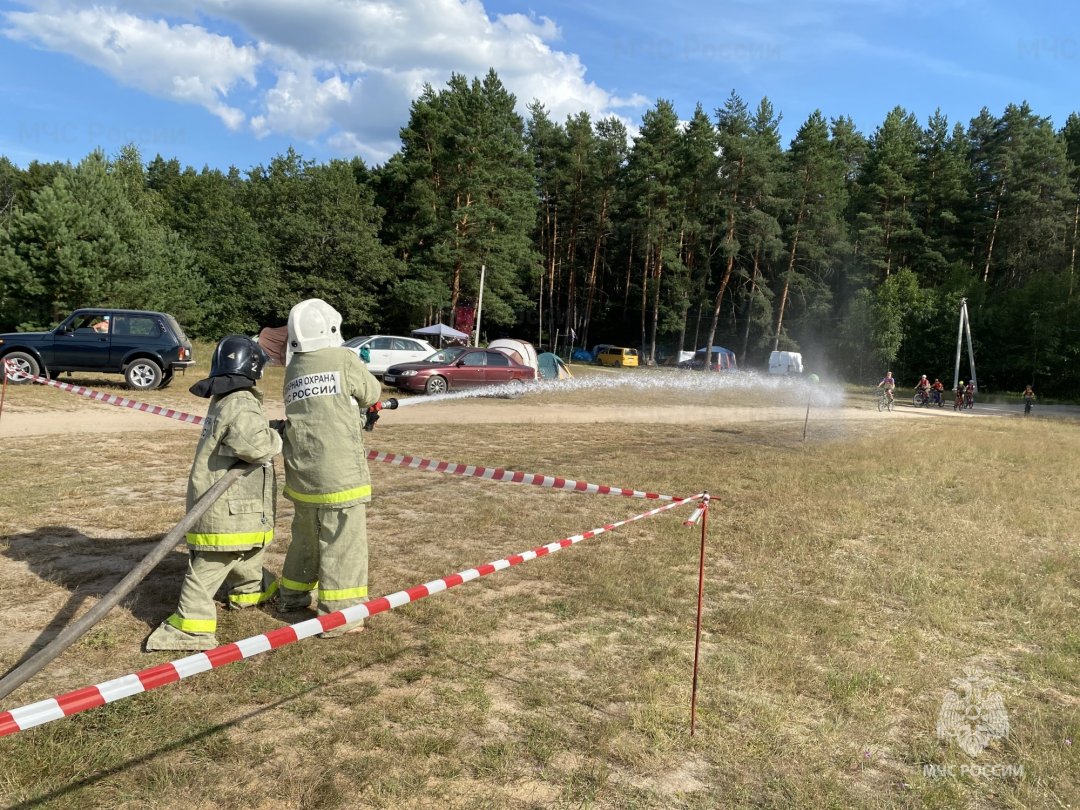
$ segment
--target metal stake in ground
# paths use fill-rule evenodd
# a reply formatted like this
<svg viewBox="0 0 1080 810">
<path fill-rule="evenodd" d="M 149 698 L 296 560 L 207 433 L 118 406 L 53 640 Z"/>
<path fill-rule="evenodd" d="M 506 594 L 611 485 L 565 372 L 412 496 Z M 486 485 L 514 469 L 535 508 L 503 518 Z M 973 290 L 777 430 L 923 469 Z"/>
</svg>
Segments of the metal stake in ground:
<svg viewBox="0 0 1080 810">
<path fill-rule="evenodd" d="M 692 682 L 692 692 L 690 726 L 690 736 L 694 736 L 696 720 L 696 704 L 702 619 L 705 553 L 709 496 L 706 491 L 702 496 L 701 504 L 696 512 L 686 521 L 686 525 L 692 525 L 700 519 L 701 527 L 701 542 L 699 556 L 699 573 L 696 626 L 695 645 Z"/>
<path fill-rule="evenodd" d="M 232 468 L 202 496 L 185 516 L 131 572 L 126 576 L 104 597 L 85 614 L 58 634 L 53 640 L 21 665 L 9 672 L 0 682 L 0 698 L 5 697 L 37 673 L 89 630 L 138 584 L 184 537 L 187 531 L 239 477 L 261 466 L 244 463 Z"/>
<path fill-rule="evenodd" d="M 805 420 L 804 421 L 804 429 L 802 439 L 804 442 L 806 439 L 809 415 L 813 396 L 813 389 L 811 389 L 808 396 L 808 400 Z M 809 379 L 811 383 L 816 384 L 819 380 L 818 375 L 814 374 L 810 374 L 808 379 Z"/>
<path fill-rule="evenodd" d="M 0 388 L 0 417 L 2 417 L 3 406 L 6 395 L 8 380 L 8 361 L 4 360 L 0 365 L 0 372 L 3 376 L 2 385 Z"/>
</svg>

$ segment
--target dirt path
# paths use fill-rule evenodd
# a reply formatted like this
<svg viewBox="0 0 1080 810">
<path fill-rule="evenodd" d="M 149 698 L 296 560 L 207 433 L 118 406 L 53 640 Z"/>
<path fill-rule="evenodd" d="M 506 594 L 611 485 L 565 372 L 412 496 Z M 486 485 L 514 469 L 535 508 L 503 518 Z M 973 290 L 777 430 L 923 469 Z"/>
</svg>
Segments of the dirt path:
<svg viewBox="0 0 1080 810">
<path fill-rule="evenodd" d="M 661 409 L 651 406 L 629 404 L 613 406 L 560 404 L 484 399 L 464 399 L 402 408 L 384 414 L 385 424 L 537 424 L 644 423 L 689 424 L 768 421 L 802 419 L 805 415 L 805 406 L 755 407 L 707 406 L 671 406 Z M 165 417 L 95 402 L 87 401 L 76 411 L 52 411 L 6 407 L 0 417 L 0 438 L 65 434 L 133 432 L 194 429 L 192 425 Z M 833 407 L 813 409 L 812 416 L 815 420 L 890 418 L 906 418 L 931 415 L 953 415 L 951 411 L 939 413 L 901 409 L 886 417 L 866 408 Z M 282 418 L 283 410 L 279 404 L 267 407 L 269 418 Z"/>
</svg>

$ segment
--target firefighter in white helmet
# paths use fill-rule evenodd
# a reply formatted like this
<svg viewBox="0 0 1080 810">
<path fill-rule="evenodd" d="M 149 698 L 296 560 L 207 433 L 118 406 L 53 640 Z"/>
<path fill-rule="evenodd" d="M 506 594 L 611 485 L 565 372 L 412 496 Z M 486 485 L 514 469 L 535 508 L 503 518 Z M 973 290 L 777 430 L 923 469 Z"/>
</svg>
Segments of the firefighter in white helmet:
<svg viewBox="0 0 1080 810">
<path fill-rule="evenodd" d="M 382 387 L 354 351 L 342 346 L 341 315 L 322 299 L 308 299 L 293 306 L 288 319 L 288 347 L 292 354 L 286 369 L 284 389 L 286 420 L 284 434 L 285 496 L 295 504 L 292 534 L 280 581 L 279 606 L 286 613 L 310 607 L 311 592 L 317 590 L 317 613 L 322 616 L 366 601 L 368 558 L 366 526 L 366 505 L 371 499 L 371 483 L 361 436 L 368 408 L 378 403 Z M 362 629 L 362 621 L 343 625 L 320 635 L 329 638 Z"/>
<path fill-rule="evenodd" d="M 255 388 L 268 358 L 256 342 L 246 336 L 232 335 L 221 339 L 213 355 L 209 377 L 190 387 L 193 395 L 211 399 L 188 480 L 187 510 L 239 461 L 263 463 L 261 468 L 245 474 L 232 484 L 186 534 L 190 558 L 177 609 L 147 639 L 146 650 L 206 650 L 217 646 L 215 594 L 222 583 L 229 584 L 229 607 L 244 608 L 268 601 L 278 586 L 262 566 L 264 548 L 273 540 L 276 492 L 276 480 L 271 458 L 283 449 L 280 434 L 270 427 L 261 404 L 262 396 Z"/>
</svg>

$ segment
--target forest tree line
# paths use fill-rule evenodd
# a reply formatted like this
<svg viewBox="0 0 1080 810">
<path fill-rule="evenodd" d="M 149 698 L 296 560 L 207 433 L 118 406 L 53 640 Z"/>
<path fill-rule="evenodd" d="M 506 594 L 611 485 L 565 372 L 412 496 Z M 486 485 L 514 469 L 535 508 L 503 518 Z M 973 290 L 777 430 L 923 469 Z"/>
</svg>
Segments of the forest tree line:
<svg viewBox="0 0 1080 810">
<path fill-rule="evenodd" d="M 77 306 L 105 305 L 170 311 L 193 336 L 211 338 L 283 323 L 293 302 L 321 296 L 343 312 L 347 334 L 402 333 L 438 320 L 449 323 L 458 304 L 476 299 L 484 265 L 482 329 L 489 336 L 511 335 L 549 346 L 573 329 L 577 345 L 605 342 L 636 346 L 653 362 L 711 344 L 733 349 L 743 367 L 760 366 L 773 348 L 801 350 L 810 369 L 873 383 L 890 367 L 902 381 L 926 373 L 951 383 L 961 298 L 967 298 L 981 388 L 1013 391 L 1032 381 L 1046 394 L 1080 395 L 1080 314 L 1073 314 L 1080 218 L 1080 115 L 1072 114 L 1060 130 L 1021 102 L 996 115 L 985 109 L 965 125 L 935 113 L 924 123 L 898 106 L 867 136 L 848 118 L 811 114 L 785 148 L 779 134 L 780 115 L 766 98 L 751 107 L 734 92 L 710 113 L 700 103 L 687 122 L 663 99 L 645 113 L 634 139 L 618 118 L 593 120 L 585 112 L 554 122 L 539 102 L 519 116 L 515 100 L 493 71 L 480 80 L 454 75 L 443 89 L 428 88 L 413 102 L 397 154 L 374 168 L 357 158 L 316 163 L 291 150 L 249 170 L 196 169 L 159 155 L 146 162 L 135 143 L 111 157 L 95 151 L 77 164 L 32 162 L 25 169 L 0 156 L 0 329 L 48 328 Z"/>
</svg>

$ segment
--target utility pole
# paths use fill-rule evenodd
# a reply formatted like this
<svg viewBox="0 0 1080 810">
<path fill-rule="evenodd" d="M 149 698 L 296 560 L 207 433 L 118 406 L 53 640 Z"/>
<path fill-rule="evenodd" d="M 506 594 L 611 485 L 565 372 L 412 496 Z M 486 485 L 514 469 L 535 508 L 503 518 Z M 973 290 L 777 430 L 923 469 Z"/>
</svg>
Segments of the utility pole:
<svg viewBox="0 0 1080 810">
<path fill-rule="evenodd" d="M 963 343 L 966 336 L 970 373 L 970 380 L 974 386 L 976 391 L 978 390 L 977 384 L 970 326 L 966 298 L 962 298 L 960 302 L 960 312 L 953 383 L 953 390 L 957 387 L 959 380 L 959 370 Z"/>
<path fill-rule="evenodd" d="M 481 266 L 479 293 L 477 307 L 475 332 L 474 339 L 474 346 L 479 347 L 481 323 L 481 318 L 483 299 L 483 294 L 485 279 L 485 266 L 483 263 Z"/>
</svg>

